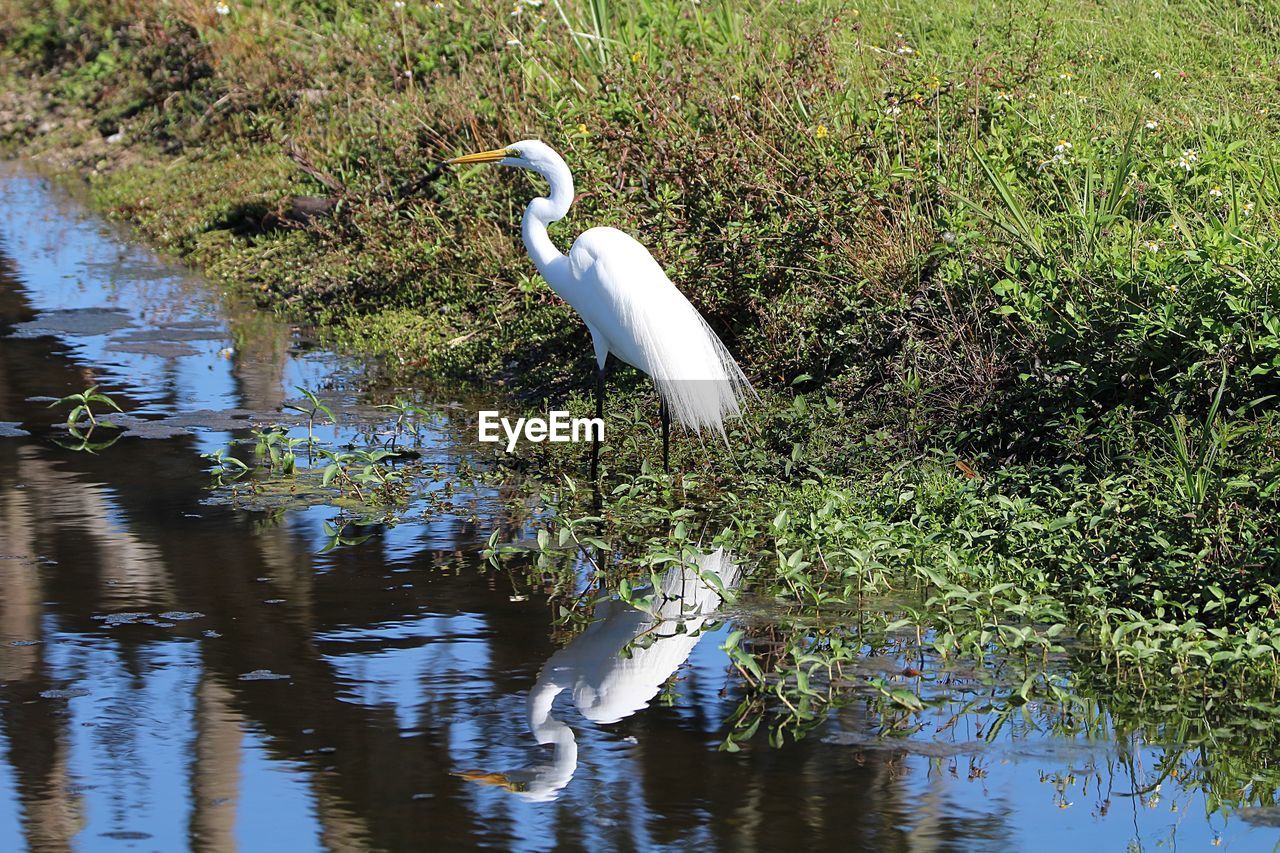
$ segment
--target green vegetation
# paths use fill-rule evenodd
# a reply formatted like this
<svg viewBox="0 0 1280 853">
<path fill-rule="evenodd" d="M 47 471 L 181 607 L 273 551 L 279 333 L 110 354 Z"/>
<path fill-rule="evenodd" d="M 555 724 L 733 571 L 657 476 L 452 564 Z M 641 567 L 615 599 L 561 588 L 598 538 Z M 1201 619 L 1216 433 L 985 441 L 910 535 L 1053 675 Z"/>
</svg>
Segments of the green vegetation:
<svg viewBox="0 0 1280 853">
<path fill-rule="evenodd" d="M 120 432 L 111 432 L 106 440 L 95 440 L 94 435 L 99 428 L 115 430 L 117 426 L 95 414 L 93 407 L 98 404 L 117 412 L 122 412 L 120 406 L 109 396 L 99 391 L 95 384 L 82 392 L 66 396 L 49 404 L 49 408 L 71 404 L 65 423 L 68 438 L 54 438 L 55 442 L 67 449 L 79 452 L 95 453 L 110 447 L 120 438 Z"/>
<path fill-rule="evenodd" d="M 440 510 L 454 494 L 454 485 L 469 482 L 470 470 L 463 464 L 447 474 L 439 465 L 428 465 L 414 448 L 421 443 L 420 423 L 429 410 L 405 398 L 379 407 L 396 416 L 384 429 L 369 428 L 338 447 L 325 445 L 314 432 L 320 414 L 337 426 L 337 414 L 313 391 L 296 385 L 302 401 L 285 404 L 282 410 L 296 412 L 307 430 L 299 435 L 301 425 L 273 424 L 253 427 L 251 439 L 240 444 L 251 449 L 249 462 L 236 455 L 236 445 L 200 455 L 209 463 L 213 487 L 220 489 L 228 502 L 262 511 L 274 512 L 320 504 L 337 506 L 343 513 L 333 522 L 344 524 L 396 524 L 412 504 L 426 518 Z"/>
<path fill-rule="evenodd" d="M 296 411 L 307 418 L 307 442 L 314 442 L 314 426 L 318 416 L 323 414 L 333 423 L 337 424 L 337 419 L 329 406 L 319 399 L 315 393 L 307 389 L 295 386 L 296 390 L 304 396 L 307 404 L 285 404 L 285 410 Z"/>
<path fill-rule="evenodd" d="M 66 427 L 70 430 L 82 425 L 82 416 L 90 429 L 100 425 L 107 426 L 112 426 L 109 422 L 99 421 L 92 408 L 93 404 L 101 404 L 117 412 L 122 412 L 119 406 L 112 398 L 98 390 L 98 386 L 92 386 L 82 392 L 64 397 L 50 404 L 50 408 L 63 405 L 74 404 L 72 409 L 68 413 L 66 420 Z"/>
<path fill-rule="evenodd" d="M 720 541 L 755 559 L 756 593 L 837 615 L 889 597 L 880 629 L 909 632 L 912 648 L 940 656 L 1071 655 L 1083 672 L 1237 707 L 1280 682 L 1280 216 L 1280 115 L 1273 106 L 1280 16 L 1264 4 L 1070 1 L 1033 7 L 979 0 L 858 5 L 835 2 L 419 2 L 231 3 L 76 0 L 14 0 L 18 13 L 0 24 L 8 98 L 0 124 L 8 144 L 88 173 L 99 203 L 155 240 L 279 311 L 323 325 L 335 341 L 382 357 L 387 372 L 439 383 L 500 382 L 532 405 L 551 398 L 585 414 L 592 361 L 585 328 L 538 280 L 518 241 L 519 210 L 536 188 L 516 172 L 435 169 L 442 157 L 535 135 L 555 144 L 574 168 L 582 194 L 557 239 L 606 223 L 636 233 L 739 357 L 765 398 L 720 454 L 678 436 L 673 463 L 687 478 L 651 477 L 657 408 L 642 378 L 618 372 L 607 431 L 608 505 L 598 513 L 568 477 L 582 474 L 581 451 L 539 445 L 511 466 L 544 472 L 544 569 L 562 564 L 557 548 L 588 553 L 601 571 L 647 572 L 693 538 Z M 801 623 L 767 660 L 739 663 L 753 684 L 775 686 L 796 732 L 831 698 L 813 700 L 815 667 L 830 676 L 865 651 L 867 623 L 838 630 Z M 357 480 L 363 461 L 332 456 L 333 477 L 354 490 L 389 485 Z M 885 682 L 881 698 L 914 712 L 917 702 Z M 1017 698 L 1052 685 L 1033 677 Z"/>
</svg>

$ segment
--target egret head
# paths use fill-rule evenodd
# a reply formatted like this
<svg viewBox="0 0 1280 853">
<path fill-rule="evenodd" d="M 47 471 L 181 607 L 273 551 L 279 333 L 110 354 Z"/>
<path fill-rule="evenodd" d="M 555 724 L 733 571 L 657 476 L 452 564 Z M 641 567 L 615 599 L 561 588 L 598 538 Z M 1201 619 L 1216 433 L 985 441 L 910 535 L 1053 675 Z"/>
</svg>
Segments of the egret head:
<svg viewBox="0 0 1280 853">
<path fill-rule="evenodd" d="M 487 163 L 494 163 L 531 170 L 550 180 L 556 175 L 569 172 L 562 158 L 549 146 L 538 140 L 524 140 L 510 145 L 504 148 L 464 155 L 444 161 L 451 165 L 461 165 Z"/>
</svg>

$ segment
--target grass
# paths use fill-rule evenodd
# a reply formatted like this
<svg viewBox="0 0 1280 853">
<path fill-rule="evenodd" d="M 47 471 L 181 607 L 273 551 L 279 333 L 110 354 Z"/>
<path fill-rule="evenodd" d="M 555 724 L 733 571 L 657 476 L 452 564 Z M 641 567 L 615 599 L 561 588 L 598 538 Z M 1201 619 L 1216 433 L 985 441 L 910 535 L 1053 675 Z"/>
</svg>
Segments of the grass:
<svg viewBox="0 0 1280 853">
<path fill-rule="evenodd" d="M 543 474 L 551 536 L 617 570 L 651 564 L 699 530 L 756 557 L 756 588 L 787 603 L 835 611 L 888 594 L 911 597 L 883 625 L 908 620 L 916 645 L 940 656 L 1072 652 L 1080 669 L 1127 688 L 1229 698 L 1280 681 L 1280 434 L 1274 405 L 1280 389 L 1280 115 L 1273 105 L 1280 16 L 1263 4 L 1081 0 L 1035 5 L 992 2 L 790 3 L 547 0 L 543 3 L 231 2 L 226 16 L 201 1 L 18 0 L 4 23 L 0 131 L 9 150 L 45 156 L 88 176 L 101 207 L 270 308 L 321 325 L 338 344 L 379 356 L 389 374 L 425 383 L 499 385 L 534 409 L 552 400 L 587 415 L 592 361 L 585 328 L 536 278 L 517 237 L 520 207 L 538 189 L 526 176 L 491 168 L 430 176 L 440 158 L 536 135 L 558 146 L 574 169 L 582 194 L 555 239 L 606 223 L 638 235 L 738 356 L 765 398 L 720 454 L 680 437 L 674 462 L 691 480 L 652 477 L 641 467 L 657 453 L 655 402 L 640 377 L 618 373 L 608 427 L 611 496 L 601 516 L 560 476 L 581 474 L 579 454 L 541 444 L 508 464 Z M 837 643 L 804 628 L 793 642 L 806 652 L 759 683 L 798 685 L 795 666 L 848 664 L 863 647 L 854 636 Z M 300 217 L 295 196 L 329 197 L 332 216 Z"/>
</svg>

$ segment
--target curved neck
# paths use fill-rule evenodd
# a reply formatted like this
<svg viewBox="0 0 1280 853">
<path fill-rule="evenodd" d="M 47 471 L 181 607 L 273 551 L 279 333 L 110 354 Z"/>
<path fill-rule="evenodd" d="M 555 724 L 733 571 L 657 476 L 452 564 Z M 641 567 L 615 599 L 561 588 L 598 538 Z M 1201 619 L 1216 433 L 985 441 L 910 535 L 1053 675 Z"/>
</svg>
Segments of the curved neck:
<svg viewBox="0 0 1280 853">
<path fill-rule="evenodd" d="M 541 673 L 527 700 L 530 727 L 538 744 L 554 744 L 557 763 L 566 762 L 570 764 L 576 763 L 577 748 L 575 734 L 568 725 L 552 716 L 553 704 L 556 696 L 565 689 L 564 685 L 556 683 L 554 671 Z"/>
<path fill-rule="evenodd" d="M 564 690 L 563 686 L 556 684 L 552 679 L 541 677 L 529 694 L 527 701 L 530 727 L 539 744 L 568 742 L 573 744 L 574 738 L 573 733 L 566 724 L 552 716 L 552 708 L 555 697 Z"/>
<path fill-rule="evenodd" d="M 538 172 L 550 183 L 550 196 L 535 198 L 526 208 L 522 223 L 523 239 L 528 253 L 541 273 L 546 276 L 547 267 L 553 262 L 564 256 L 556 249 L 549 236 L 546 226 L 567 216 L 574 197 L 574 188 L 571 173 L 563 163 L 547 165 Z"/>
</svg>

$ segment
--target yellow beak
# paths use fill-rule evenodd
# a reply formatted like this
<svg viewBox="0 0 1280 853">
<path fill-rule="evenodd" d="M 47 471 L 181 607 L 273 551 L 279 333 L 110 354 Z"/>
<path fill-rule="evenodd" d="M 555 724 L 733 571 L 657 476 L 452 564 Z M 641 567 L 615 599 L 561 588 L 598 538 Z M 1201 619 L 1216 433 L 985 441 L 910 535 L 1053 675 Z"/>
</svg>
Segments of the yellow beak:
<svg viewBox="0 0 1280 853">
<path fill-rule="evenodd" d="M 454 772 L 450 775 L 458 776 L 468 781 L 501 787 L 509 791 L 517 791 L 519 786 L 502 773 L 487 773 L 480 771 L 464 771 L 460 772 Z"/>
<path fill-rule="evenodd" d="M 446 160 L 446 164 L 457 165 L 488 163 L 496 162 L 509 157 L 517 156 L 516 152 L 509 149 L 496 149 L 476 153 L 468 154 Z"/>
</svg>

